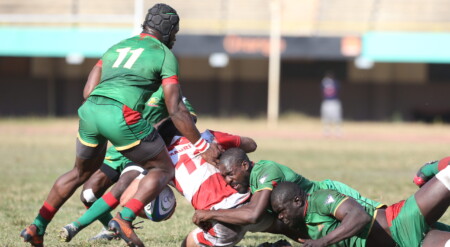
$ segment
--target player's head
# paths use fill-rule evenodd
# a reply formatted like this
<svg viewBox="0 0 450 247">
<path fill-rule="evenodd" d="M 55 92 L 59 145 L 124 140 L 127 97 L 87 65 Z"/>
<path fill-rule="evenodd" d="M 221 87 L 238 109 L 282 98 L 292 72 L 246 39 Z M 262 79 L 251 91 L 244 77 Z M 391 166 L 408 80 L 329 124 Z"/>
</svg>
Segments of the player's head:
<svg viewBox="0 0 450 247">
<path fill-rule="evenodd" d="M 287 225 L 291 227 L 296 227 L 301 222 L 304 217 L 304 207 L 306 203 L 306 193 L 296 183 L 290 182 L 282 182 L 277 185 L 273 190 L 271 194 L 271 205 L 274 212 L 278 214 L 278 219 L 285 223 Z"/>
<path fill-rule="evenodd" d="M 249 189 L 249 183 L 252 164 L 245 152 L 239 148 L 230 148 L 221 154 L 219 164 L 219 169 L 227 184 L 232 187 L 240 193 L 246 193 Z"/>
<path fill-rule="evenodd" d="M 176 39 L 176 34 L 179 30 L 179 23 L 180 19 L 175 9 L 166 4 L 158 3 L 149 9 L 142 26 L 145 30 L 146 27 L 158 31 L 161 36 L 162 41 L 168 48 L 172 48 Z"/>
</svg>

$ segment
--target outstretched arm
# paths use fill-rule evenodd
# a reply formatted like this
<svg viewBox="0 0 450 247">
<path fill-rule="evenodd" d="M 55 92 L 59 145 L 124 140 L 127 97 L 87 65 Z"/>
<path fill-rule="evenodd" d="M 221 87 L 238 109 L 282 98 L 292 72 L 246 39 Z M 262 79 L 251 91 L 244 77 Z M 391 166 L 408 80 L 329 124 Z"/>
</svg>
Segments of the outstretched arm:
<svg viewBox="0 0 450 247">
<path fill-rule="evenodd" d="M 259 191 L 252 195 L 250 202 L 238 208 L 232 209 L 206 210 L 196 210 L 193 217 L 193 222 L 197 225 L 201 227 L 206 222 L 211 220 L 215 220 L 226 223 L 238 225 L 242 225 L 253 224 L 257 222 L 264 213 L 270 202 L 270 198 L 271 190 L 263 190 Z"/>
<path fill-rule="evenodd" d="M 359 233 L 371 220 L 371 218 L 366 212 L 361 205 L 352 198 L 349 198 L 343 202 L 337 209 L 335 213 L 334 217 L 342 223 L 335 229 L 325 236 L 319 239 L 315 240 L 308 240 L 304 242 L 304 247 L 318 247 L 327 246 L 336 243 L 353 236 Z"/>
</svg>

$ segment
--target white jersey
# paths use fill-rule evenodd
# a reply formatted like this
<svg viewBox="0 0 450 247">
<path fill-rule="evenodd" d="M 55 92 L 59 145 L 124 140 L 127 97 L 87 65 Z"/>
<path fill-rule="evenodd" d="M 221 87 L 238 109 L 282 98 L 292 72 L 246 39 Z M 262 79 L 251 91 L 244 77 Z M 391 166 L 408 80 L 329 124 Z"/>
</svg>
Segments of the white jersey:
<svg viewBox="0 0 450 247">
<path fill-rule="evenodd" d="M 195 209 L 225 209 L 232 208 L 244 202 L 250 197 L 250 193 L 241 194 L 226 184 L 218 169 L 214 166 L 206 162 L 201 156 L 197 154 L 194 146 L 184 137 L 176 136 L 168 148 L 169 154 L 175 167 L 175 176 L 174 180 L 175 188 L 189 201 Z M 240 137 L 220 132 L 207 130 L 200 135 L 209 142 L 215 141 L 225 149 L 233 147 L 239 147 L 240 143 Z"/>
</svg>

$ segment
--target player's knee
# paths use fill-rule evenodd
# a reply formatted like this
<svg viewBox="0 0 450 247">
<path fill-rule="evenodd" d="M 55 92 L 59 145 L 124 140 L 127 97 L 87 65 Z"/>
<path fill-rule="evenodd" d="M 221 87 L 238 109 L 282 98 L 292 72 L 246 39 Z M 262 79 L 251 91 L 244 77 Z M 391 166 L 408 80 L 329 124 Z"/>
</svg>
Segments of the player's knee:
<svg viewBox="0 0 450 247">
<path fill-rule="evenodd" d="M 448 189 L 450 190 L 450 166 L 448 166 L 442 170 L 438 173 L 436 174 L 436 178 Z"/>
</svg>

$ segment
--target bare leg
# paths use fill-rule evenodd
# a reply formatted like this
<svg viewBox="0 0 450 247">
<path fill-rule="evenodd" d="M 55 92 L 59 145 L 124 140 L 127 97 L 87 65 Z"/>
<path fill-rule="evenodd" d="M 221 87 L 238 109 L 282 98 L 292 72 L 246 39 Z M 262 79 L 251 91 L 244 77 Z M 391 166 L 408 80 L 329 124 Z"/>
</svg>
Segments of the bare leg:
<svg viewBox="0 0 450 247">
<path fill-rule="evenodd" d="M 73 194 L 84 182 L 88 180 L 91 175 L 99 168 L 102 163 L 105 153 L 104 149 L 100 155 L 92 159 L 84 159 L 77 157 L 75 161 L 75 165 L 73 169 L 59 177 L 54 184 L 47 198 L 46 202 L 53 206 L 55 208 L 60 208 Z"/>
<path fill-rule="evenodd" d="M 83 184 L 83 190 L 80 196 L 80 198 L 84 205 L 88 207 L 91 206 L 94 201 L 102 196 L 109 187 L 113 185 L 113 183 L 108 177 L 108 176 L 99 169 Z M 86 194 L 90 194 L 92 191 L 92 193 L 93 197 L 91 198 Z M 85 191 L 91 191 L 91 192 L 87 192 Z"/>
<path fill-rule="evenodd" d="M 441 231 L 437 230 L 432 230 L 427 233 L 427 234 L 424 239 L 422 246 L 425 247 L 442 247 L 450 245 L 450 232 Z"/>
<path fill-rule="evenodd" d="M 415 197 L 417 203 L 421 211 L 425 218 L 428 225 L 432 225 L 440 219 L 445 212 L 450 204 L 450 192 L 448 188 L 440 181 L 435 177 L 422 187 L 416 192 Z"/>
<path fill-rule="evenodd" d="M 186 237 L 183 242 L 182 241 L 181 247 L 198 247 L 198 246 L 195 241 L 193 235 L 196 232 L 192 231 L 194 232 L 190 232 Z"/>
<path fill-rule="evenodd" d="M 163 149 L 158 155 L 144 164 L 143 168 L 148 170 L 148 173 L 142 179 L 139 184 L 138 189 L 133 198 L 134 198 L 140 201 L 145 205 L 154 199 L 163 189 L 174 176 L 175 172 L 173 164 L 167 151 L 167 149 Z"/>
</svg>

